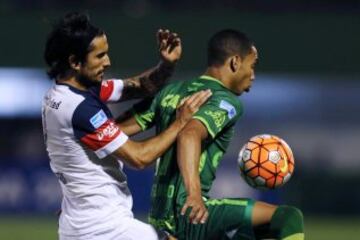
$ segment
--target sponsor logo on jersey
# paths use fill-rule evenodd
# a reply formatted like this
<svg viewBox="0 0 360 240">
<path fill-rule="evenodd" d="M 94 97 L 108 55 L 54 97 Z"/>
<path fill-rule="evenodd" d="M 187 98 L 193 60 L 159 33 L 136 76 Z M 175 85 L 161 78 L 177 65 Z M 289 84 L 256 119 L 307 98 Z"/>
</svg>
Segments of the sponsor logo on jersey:
<svg viewBox="0 0 360 240">
<path fill-rule="evenodd" d="M 91 123 L 93 127 L 97 129 L 98 128 L 107 121 L 108 118 L 107 117 L 103 110 L 101 110 L 97 113 L 92 117 L 91 116 L 90 123 Z"/>
<path fill-rule="evenodd" d="M 60 104 L 63 102 L 61 101 L 56 101 L 55 99 L 47 98 L 46 99 L 46 103 L 48 107 L 49 105 L 49 107 L 57 110 L 58 108 L 59 110 Z"/>
<path fill-rule="evenodd" d="M 167 107 L 171 108 L 176 109 L 178 104 L 180 100 L 180 95 L 168 94 L 170 95 L 167 95 L 163 98 L 161 102 L 161 106 L 164 108 L 169 108 Z"/>
<path fill-rule="evenodd" d="M 205 114 L 211 117 L 214 121 L 215 125 L 217 128 L 221 128 L 221 127 L 225 121 L 226 119 L 226 112 L 222 111 L 223 110 L 215 111 L 207 110 L 206 112 L 205 110 Z"/>
<path fill-rule="evenodd" d="M 154 118 L 155 114 L 154 112 L 149 112 L 143 115 L 141 115 L 141 118 L 145 120 L 147 122 L 152 122 L 153 118 Z"/>
<path fill-rule="evenodd" d="M 108 126 L 107 126 L 99 132 L 97 134 L 98 140 L 100 141 L 104 139 L 105 138 L 110 139 L 120 130 L 114 122 L 110 122 Z"/>
<path fill-rule="evenodd" d="M 231 119 L 236 115 L 236 110 L 234 106 L 228 102 L 224 100 L 221 100 L 219 107 L 227 111 L 228 113 L 228 118 Z"/>
</svg>

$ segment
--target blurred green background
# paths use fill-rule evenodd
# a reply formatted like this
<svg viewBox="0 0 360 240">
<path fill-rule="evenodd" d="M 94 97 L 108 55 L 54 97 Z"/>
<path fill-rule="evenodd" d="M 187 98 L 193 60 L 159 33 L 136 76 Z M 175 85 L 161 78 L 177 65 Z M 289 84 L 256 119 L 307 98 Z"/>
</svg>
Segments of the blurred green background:
<svg viewBox="0 0 360 240">
<path fill-rule="evenodd" d="M 275 1 L 255 0 L 238 1 L 226 0 L 191 1 L 139 0 L 104 1 L 90 0 L 73 1 L 35 0 L 1 0 L 0 5 L 1 53 L 0 66 L 0 239 L 8 240 L 37 239 L 56 239 L 57 226 L 55 212 L 60 207 L 61 193 L 55 177 L 51 173 L 42 140 L 40 105 L 42 96 L 51 83 L 44 74 L 46 68 L 42 57 L 45 40 L 53 22 L 67 12 L 76 10 L 88 12 L 94 24 L 104 29 L 108 35 L 112 65 L 108 76 L 126 77 L 139 72 L 156 64 L 158 60 L 155 34 L 158 28 L 168 28 L 181 34 L 183 46 L 183 56 L 177 67 L 174 80 L 183 80 L 201 75 L 206 63 L 206 42 L 211 35 L 222 28 L 234 28 L 246 32 L 254 41 L 259 51 L 260 62 L 256 82 L 250 94 L 241 97 L 245 107 L 245 115 L 237 125 L 236 136 L 218 172 L 212 193 L 214 197 L 231 196 L 251 197 L 279 204 L 292 204 L 302 209 L 305 215 L 306 239 L 315 240 L 360 239 L 360 213 L 360 162 L 358 150 L 360 146 L 360 60 L 360 1 L 321 0 L 308 2 L 297 0 L 290 1 L 280 0 Z M 283 137 L 290 145 L 295 153 L 296 163 L 295 173 L 290 182 L 281 189 L 269 192 L 258 192 L 247 186 L 240 178 L 235 167 L 238 151 L 248 138 L 259 133 L 272 133 Z M 130 186 L 134 196 L 134 212 L 144 220 L 149 207 L 149 194 L 152 177 L 152 169 L 138 172 L 127 169 Z M 111 107 L 116 113 L 128 108 L 132 102 Z"/>
</svg>

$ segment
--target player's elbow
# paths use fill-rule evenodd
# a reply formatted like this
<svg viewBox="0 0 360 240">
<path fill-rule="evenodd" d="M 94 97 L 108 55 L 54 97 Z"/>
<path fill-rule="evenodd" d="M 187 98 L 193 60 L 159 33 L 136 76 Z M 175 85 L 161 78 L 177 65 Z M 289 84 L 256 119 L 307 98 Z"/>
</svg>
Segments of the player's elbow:
<svg viewBox="0 0 360 240">
<path fill-rule="evenodd" d="M 177 137 L 177 142 L 186 142 L 190 144 L 194 141 L 196 142 L 201 141 L 207 138 L 208 137 L 208 133 L 207 130 L 201 122 L 197 120 L 191 120 L 180 132 Z"/>
<path fill-rule="evenodd" d="M 198 131 L 197 133 L 196 129 L 190 128 L 186 128 L 182 130 L 181 130 L 177 137 L 177 138 L 178 141 L 182 141 L 196 138 L 198 137 Z"/>
<path fill-rule="evenodd" d="M 146 164 L 141 160 L 137 158 L 129 158 L 131 159 L 127 159 L 126 163 L 127 162 L 129 166 L 137 170 L 143 170 L 146 166 Z"/>
<path fill-rule="evenodd" d="M 147 166 L 147 165 L 140 161 L 141 162 L 137 162 L 137 163 L 133 165 L 134 168 L 138 170 L 142 170 L 146 168 Z"/>
<path fill-rule="evenodd" d="M 133 158 L 131 162 L 132 162 L 132 167 L 138 170 L 142 170 L 146 168 L 147 166 L 147 159 L 143 157 L 144 156 L 140 153 L 135 156 L 133 156 Z"/>
<path fill-rule="evenodd" d="M 127 143 L 116 151 L 115 150 L 114 154 L 117 158 L 121 159 L 131 167 L 139 170 L 144 169 L 147 165 L 146 158 L 144 157 L 144 153 L 143 148 L 142 148 L 136 144 L 130 141 Z"/>
</svg>

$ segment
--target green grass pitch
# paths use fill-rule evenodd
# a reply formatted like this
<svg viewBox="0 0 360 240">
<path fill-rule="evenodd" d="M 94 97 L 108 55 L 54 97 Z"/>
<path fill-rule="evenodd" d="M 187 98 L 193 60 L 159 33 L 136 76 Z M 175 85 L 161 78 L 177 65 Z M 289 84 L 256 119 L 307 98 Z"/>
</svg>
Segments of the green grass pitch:
<svg viewBox="0 0 360 240">
<path fill-rule="evenodd" d="M 57 239 L 57 222 L 55 217 L 0 217 L 0 240 L 53 240 Z M 306 217 L 305 224 L 306 236 L 305 240 L 337 240 L 341 239 L 352 240 L 358 240 L 360 235 L 360 219 L 348 218 L 316 218 Z"/>
</svg>

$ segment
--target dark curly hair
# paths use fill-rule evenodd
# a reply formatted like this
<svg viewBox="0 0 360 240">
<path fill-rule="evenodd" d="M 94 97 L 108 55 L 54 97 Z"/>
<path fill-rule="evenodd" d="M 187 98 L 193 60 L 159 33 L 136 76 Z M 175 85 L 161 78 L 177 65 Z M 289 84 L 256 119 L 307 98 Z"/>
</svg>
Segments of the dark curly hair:
<svg viewBox="0 0 360 240">
<path fill-rule="evenodd" d="M 224 64 L 225 60 L 229 57 L 233 55 L 238 54 L 243 58 L 249 54 L 250 54 L 253 43 L 245 34 L 239 31 L 231 29 L 227 29 L 220 31 L 213 35 L 210 39 L 208 43 L 208 55 L 207 53 L 208 61 L 208 66 L 219 65 Z"/>
<path fill-rule="evenodd" d="M 47 74 L 52 79 L 63 76 L 70 68 L 69 59 L 71 55 L 75 56 L 75 60 L 79 62 L 84 62 L 87 54 L 90 50 L 90 44 L 94 38 L 103 35 L 104 31 L 94 26 L 90 23 L 88 15 L 81 13 L 74 12 L 66 15 L 57 23 L 53 27 L 52 31 L 48 35 L 45 47 L 44 56 L 45 61 L 48 66 Z"/>
</svg>

